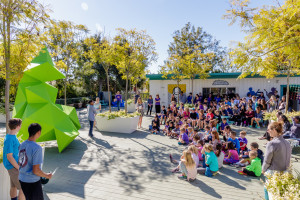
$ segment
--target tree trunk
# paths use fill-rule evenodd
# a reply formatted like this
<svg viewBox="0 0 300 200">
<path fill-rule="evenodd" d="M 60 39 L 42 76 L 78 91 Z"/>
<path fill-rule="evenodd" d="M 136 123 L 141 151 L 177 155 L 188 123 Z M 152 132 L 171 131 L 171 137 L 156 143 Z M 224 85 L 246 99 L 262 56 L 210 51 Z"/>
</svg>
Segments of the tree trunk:
<svg viewBox="0 0 300 200">
<path fill-rule="evenodd" d="M 67 92 L 67 78 L 65 78 L 64 81 L 64 104 L 67 105 L 67 98 L 66 100 Z"/>
<path fill-rule="evenodd" d="M 99 76 L 98 75 L 99 83 L 99 92 L 102 92 L 103 84 L 102 78 L 101 80 Z"/>
<path fill-rule="evenodd" d="M 111 112 L 111 97 L 110 93 L 109 80 L 108 70 L 106 71 L 107 81 L 108 94 L 109 106 L 109 112 Z"/>
<path fill-rule="evenodd" d="M 135 87 L 136 93 L 138 92 L 137 83 L 136 83 Z"/>
<path fill-rule="evenodd" d="M 11 21 L 10 23 L 11 16 L 11 12 L 8 13 L 4 14 L 3 15 L 3 38 L 5 53 L 5 64 L 6 72 L 5 91 L 5 104 L 6 122 L 6 132 L 8 132 L 9 131 L 8 122 L 11 116 L 10 115 L 10 111 L 9 106 L 10 106 L 9 102 L 10 86 L 10 56 L 11 52 L 10 50 L 11 46 L 10 35 L 11 34 L 10 31 Z M 11 2 L 9 0 L 9 7 Z M 5 15 L 9 15 L 7 16 L 5 18 Z"/>
<path fill-rule="evenodd" d="M 128 90 L 128 76 L 129 76 L 127 71 L 126 78 L 126 82 L 125 97 L 125 115 L 127 115 L 127 104 Z"/>
<path fill-rule="evenodd" d="M 178 92 L 177 99 L 177 104 L 179 104 L 179 98 L 180 94 Z M 177 81 L 177 86 L 179 90 L 179 85 L 180 81 Z"/>
<path fill-rule="evenodd" d="M 193 83 L 194 79 L 193 78 L 191 79 L 192 83 L 192 97 L 194 93 L 193 92 L 193 88 L 194 90 L 193 85 Z"/>
<path fill-rule="evenodd" d="M 285 113 L 289 112 L 288 111 L 289 101 L 289 84 L 290 70 L 288 70 L 287 79 L 287 85 L 286 98 L 286 102 Z"/>
</svg>

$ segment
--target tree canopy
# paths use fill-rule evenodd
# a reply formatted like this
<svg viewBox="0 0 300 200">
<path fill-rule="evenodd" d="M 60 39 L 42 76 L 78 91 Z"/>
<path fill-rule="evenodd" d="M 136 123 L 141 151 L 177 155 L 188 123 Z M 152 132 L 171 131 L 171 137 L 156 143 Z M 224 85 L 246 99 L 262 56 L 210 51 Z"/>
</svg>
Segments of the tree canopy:
<svg viewBox="0 0 300 200">
<path fill-rule="evenodd" d="M 232 51 L 231 55 L 233 58 L 233 64 L 242 71 L 240 78 L 244 78 L 248 75 L 257 73 L 268 78 L 272 78 L 279 74 L 286 74 L 288 80 L 290 76 L 300 73 L 300 12 L 300 0 L 286 0 L 283 5 L 278 4 L 277 6 L 265 6 L 261 8 L 251 8 L 248 0 L 235 0 L 231 2 L 232 7 L 227 12 L 226 18 L 231 19 L 231 23 L 239 22 L 242 28 L 247 34 L 244 42 L 239 42 L 237 48 Z M 287 104 L 288 106 L 289 86 L 289 80 L 288 82 L 287 89 Z"/>
</svg>

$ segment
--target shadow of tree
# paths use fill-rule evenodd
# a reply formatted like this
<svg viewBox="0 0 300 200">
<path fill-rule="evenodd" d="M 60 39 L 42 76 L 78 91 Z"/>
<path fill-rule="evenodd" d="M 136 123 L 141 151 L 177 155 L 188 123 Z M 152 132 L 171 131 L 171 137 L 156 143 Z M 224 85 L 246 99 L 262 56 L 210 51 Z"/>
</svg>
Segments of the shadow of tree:
<svg viewBox="0 0 300 200">
<path fill-rule="evenodd" d="M 53 192 L 57 193 L 62 192 L 67 192 L 83 198 L 85 197 L 85 192 L 84 185 L 90 178 L 95 172 L 95 170 L 78 170 L 73 166 L 77 166 L 83 158 L 84 153 L 87 149 L 87 144 L 79 140 L 74 140 L 62 153 L 58 153 L 57 147 L 55 146 L 45 148 L 45 161 L 43 166 L 43 170 L 47 172 L 53 170 L 58 167 L 58 169 L 53 177 L 49 182 L 49 183 L 44 186 L 44 191 L 52 193 Z M 77 180 L 80 179 L 80 181 L 83 185 L 76 184 L 75 188 L 71 180 Z"/>
</svg>

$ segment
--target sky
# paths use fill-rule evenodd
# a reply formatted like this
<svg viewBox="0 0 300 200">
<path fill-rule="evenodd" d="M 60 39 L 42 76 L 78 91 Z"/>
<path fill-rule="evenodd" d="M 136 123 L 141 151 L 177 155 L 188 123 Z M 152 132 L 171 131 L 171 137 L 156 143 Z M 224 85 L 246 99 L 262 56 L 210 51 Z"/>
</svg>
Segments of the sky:
<svg viewBox="0 0 300 200">
<path fill-rule="evenodd" d="M 220 40 L 222 46 L 230 48 L 234 47 L 235 42 L 242 41 L 245 35 L 241 30 L 238 24 L 229 26 L 230 21 L 222 18 L 225 13 L 226 15 L 226 10 L 230 8 L 229 0 L 42 0 L 41 2 L 49 6 L 52 11 L 50 14 L 51 18 L 58 20 L 65 20 L 72 21 L 77 24 L 81 24 L 86 25 L 89 29 L 91 34 L 98 32 L 102 32 L 105 36 L 114 37 L 116 33 L 116 28 L 144 30 L 153 38 L 156 43 L 156 50 L 158 54 L 158 60 L 149 67 L 150 73 L 157 73 L 160 65 L 162 65 L 168 56 L 167 52 L 168 46 L 172 40 L 172 35 L 176 30 L 180 30 L 185 24 L 189 22 L 196 27 L 200 26 L 207 32 L 212 35 L 215 39 Z M 276 3 L 275 0 L 252 0 L 251 6 L 273 5 Z"/>
</svg>

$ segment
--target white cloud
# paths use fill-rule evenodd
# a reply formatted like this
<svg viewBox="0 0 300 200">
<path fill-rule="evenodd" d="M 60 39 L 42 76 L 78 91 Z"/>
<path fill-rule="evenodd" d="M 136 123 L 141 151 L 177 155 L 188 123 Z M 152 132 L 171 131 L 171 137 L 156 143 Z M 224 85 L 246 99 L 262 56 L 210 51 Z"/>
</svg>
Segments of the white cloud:
<svg viewBox="0 0 300 200">
<path fill-rule="evenodd" d="M 97 32 L 103 32 L 103 29 L 101 25 L 97 23 L 95 24 Z"/>
<path fill-rule="evenodd" d="M 82 3 L 81 4 L 81 8 L 85 11 L 89 10 L 88 9 L 88 4 L 84 2 Z"/>
</svg>

